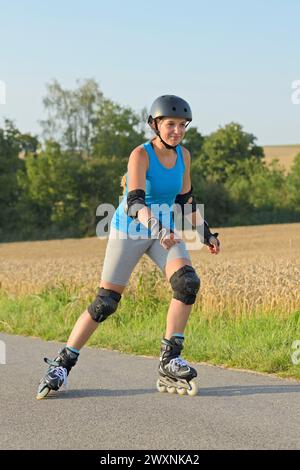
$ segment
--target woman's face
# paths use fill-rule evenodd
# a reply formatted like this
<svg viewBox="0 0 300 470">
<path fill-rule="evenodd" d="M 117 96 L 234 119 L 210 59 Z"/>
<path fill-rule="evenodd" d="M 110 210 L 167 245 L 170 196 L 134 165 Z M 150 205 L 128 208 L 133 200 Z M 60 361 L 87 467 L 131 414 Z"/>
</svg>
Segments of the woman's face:
<svg viewBox="0 0 300 470">
<path fill-rule="evenodd" d="M 179 144 L 183 138 L 185 134 L 186 127 L 186 120 L 179 118 L 169 118 L 168 117 L 161 119 L 158 123 L 158 127 L 161 137 L 164 141 L 170 145 L 174 146 Z"/>
</svg>

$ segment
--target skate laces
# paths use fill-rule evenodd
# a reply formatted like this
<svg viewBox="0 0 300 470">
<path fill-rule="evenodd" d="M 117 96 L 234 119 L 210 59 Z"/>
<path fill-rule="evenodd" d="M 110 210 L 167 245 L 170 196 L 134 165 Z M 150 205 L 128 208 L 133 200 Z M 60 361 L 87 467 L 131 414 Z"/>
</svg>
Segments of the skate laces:
<svg viewBox="0 0 300 470">
<path fill-rule="evenodd" d="M 59 367 L 55 367 L 52 372 L 52 374 L 60 379 L 65 387 L 67 387 L 67 371 L 64 367 L 60 366 Z"/>
<path fill-rule="evenodd" d="M 187 366 L 186 360 L 185 362 L 182 358 L 178 357 L 177 357 L 172 359 L 171 359 L 168 365 L 173 372 L 175 372 L 177 367 L 183 367 Z"/>
</svg>

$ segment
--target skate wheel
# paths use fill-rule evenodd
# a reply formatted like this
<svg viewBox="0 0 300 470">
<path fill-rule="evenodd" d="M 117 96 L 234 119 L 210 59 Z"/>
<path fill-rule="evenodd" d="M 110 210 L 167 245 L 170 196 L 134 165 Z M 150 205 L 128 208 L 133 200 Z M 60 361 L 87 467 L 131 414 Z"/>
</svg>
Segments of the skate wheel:
<svg viewBox="0 0 300 470">
<path fill-rule="evenodd" d="M 48 395 L 51 390 L 48 386 L 44 386 L 40 391 L 39 389 L 36 397 L 37 400 L 40 400 L 44 398 Z"/>
<path fill-rule="evenodd" d="M 186 389 L 184 388 L 178 388 L 177 391 L 178 395 L 182 396 L 186 394 Z"/>
<path fill-rule="evenodd" d="M 159 379 L 158 379 L 156 384 L 157 390 L 161 393 L 167 392 L 166 391 L 166 386 L 162 385 Z"/>
<path fill-rule="evenodd" d="M 171 386 L 167 387 L 167 392 L 170 394 L 175 394 L 176 392 L 176 388 Z"/>
<path fill-rule="evenodd" d="M 190 389 L 187 389 L 187 394 L 190 396 L 196 396 L 198 394 L 198 390 L 199 390 L 197 382 L 195 380 L 191 380 L 189 383 Z"/>
</svg>

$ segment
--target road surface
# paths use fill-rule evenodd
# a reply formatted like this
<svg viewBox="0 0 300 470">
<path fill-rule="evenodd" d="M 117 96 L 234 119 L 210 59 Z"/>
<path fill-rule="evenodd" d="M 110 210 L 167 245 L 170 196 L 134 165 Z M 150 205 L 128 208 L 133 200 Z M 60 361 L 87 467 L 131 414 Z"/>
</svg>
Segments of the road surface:
<svg viewBox="0 0 300 470">
<path fill-rule="evenodd" d="M 0 340 L 6 345 L 6 364 L 0 364 L 0 449 L 150 449 L 180 450 L 223 449 L 300 449 L 300 383 L 257 374 L 197 364 L 200 389 L 198 396 L 194 397 L 157 393 L 156 386 L 158 359 L 132 356 L 112 351 L 90 348 L 84 348 L 78 363 L 69 376 L 68 391 L 60 391 L 45 400 L 37 401 L 35 397 L 38 383 L 47 368 L 41 359 L 45 356 L 54 358 L 62 343 L 44 341 L 34 338 L 0 334 Z"/>
</svg>

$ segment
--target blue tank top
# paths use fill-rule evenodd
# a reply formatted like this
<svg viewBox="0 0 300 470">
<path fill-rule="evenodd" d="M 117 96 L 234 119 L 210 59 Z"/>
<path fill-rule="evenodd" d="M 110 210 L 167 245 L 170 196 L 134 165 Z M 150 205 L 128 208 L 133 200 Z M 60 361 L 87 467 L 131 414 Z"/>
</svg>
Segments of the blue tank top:
<svg viewBox="0 0 300 470">
<path fill-rule="evenodd" d="M 177 194 L 181 193 L 183 182 L 183 177 L 185 170 L 185 166 L 181 147 L 179 144 L 176 148 L 177 157 L 175 165 L 171 168 L 167 168 L 161 164 L 150 142 L 148 142 L 143 145 L 148 155 L 149 161 L 149 166 L 146 175 L 145 200 L 148 207 L 150 207 L 155 216 L 161 220 L 163 226 L 174 229 L 174 224 L 172 211 L 174 202 Z M 141 236 L 145 238 L 151 236 L 147 228 L 137 220 L 128 217 L 124 211 L 124 207 L 127 199 L 128 189 L 128 175 L 126 175 L 126 192 L 114 214 L 110 225 L 117 230 L 124 232 L 131 236 Z"/>
</svg>

